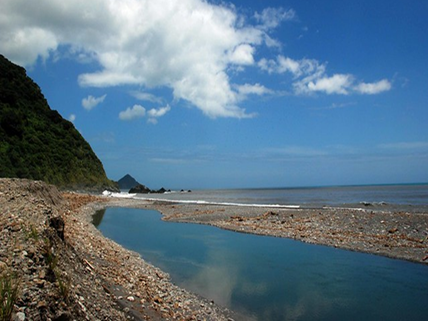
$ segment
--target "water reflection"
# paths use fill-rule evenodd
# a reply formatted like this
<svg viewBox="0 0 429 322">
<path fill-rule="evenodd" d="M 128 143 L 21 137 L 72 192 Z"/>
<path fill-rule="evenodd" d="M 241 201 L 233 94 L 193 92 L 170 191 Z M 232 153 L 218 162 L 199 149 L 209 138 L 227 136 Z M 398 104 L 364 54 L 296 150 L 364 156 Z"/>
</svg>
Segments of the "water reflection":
<svg viewBox="0 0 429 322">
<path fill-rule="evenodd" d="M 92 218 L 92 222 L 95 227 L 98 227 L 101 223 L 105 214 L 106 210 L 107 209 L 103 209 L 96 211 Z"/>
<path fill-rule="evenodd" d="M 98 212 L 94 222 L 104 235 L 141 254 L 145 259 L 169 273 L 174 283 L 242 314 L 244 319 L 279 320 L 427 320 L 428 299 L 427 276 L 427 266 L 326 247 L 306 244 L 285 239 L 240 234 L 207 226 L 164 222 L 160 220 L 160 214 L 153 211 L 131 209 L 111 208 L 104 212 Z"/>
<path fill-rule="evenodd" d="M 207 264 L 200 269 L 195 276 L 185 281 L 184 281 L 188 288 L 209 299 L 213 300 L 221 306 L 231 307 L 231 302 L 233 291 L 237 286 L 239 271 L 239 269 L 231 256 L 227 256 L 218 251 L 210 251 L 207 257 Z"/>
</svg>

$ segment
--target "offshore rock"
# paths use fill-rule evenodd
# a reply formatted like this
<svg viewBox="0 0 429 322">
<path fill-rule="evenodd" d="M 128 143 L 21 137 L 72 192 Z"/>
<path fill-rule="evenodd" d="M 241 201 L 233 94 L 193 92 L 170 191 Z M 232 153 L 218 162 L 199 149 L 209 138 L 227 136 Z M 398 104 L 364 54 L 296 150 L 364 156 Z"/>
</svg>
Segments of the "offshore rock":
<svg viewBox="0 0 429 322">
<path fill-rule="evenodd" d="M 147 194 L 152 192 L 151 189 L 150 189 L 144 185 L 140 184 L 138 184 L 138 185 L 134 187 L 129 190 L 129 193 L 136 193 Z"/>
</svg>

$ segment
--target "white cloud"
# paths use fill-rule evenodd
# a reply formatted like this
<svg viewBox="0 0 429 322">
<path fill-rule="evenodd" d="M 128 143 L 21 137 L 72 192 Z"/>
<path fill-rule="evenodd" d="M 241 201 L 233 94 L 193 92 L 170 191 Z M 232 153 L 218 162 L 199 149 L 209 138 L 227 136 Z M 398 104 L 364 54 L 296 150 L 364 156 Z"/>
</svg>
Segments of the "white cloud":
<svg viewBox="0 0 429 322">
<path fill-rule="evenodd" d="M 385 91 L 389 91 L 391 88 L 391 83 L 386 79 L 384 79 L 374 83 L 361 83 L 357 85 L 354 89 L 360 93 L 365 94 L 377 94 Z"/>
<path fill-rule="evenodd" d="M 262 58 L 258 63 L 258 67 L 265 71 L 269 73 L 276 73 L 280 74 L 288 72 L 293 74 L 295 78 L 302 76 L 312 76 L 311 80 L 315 77 L 320 77 L 325 71 L 325 65 L 321 64 L 315 59 L 307 59 L 295 60 L 285 56 L 279 55 L 276 60 L 269 60 Z"/>
<path fill-rule="evenodd" d="M 142 106 L 137 104 L 132 107 L 133 108 L 129 107 L 124 111 L 121 111 L 119 114 L 119 118 L 124 121 L 128 121 L 144 117 L 146 113 L 146 109 Z"/>
<path fill-rule="evenodd" d="M 260 28 L 265 29 L 272 29 L 278 26 L 282 21 L 286 21 L 295 19 L 296 15 L 295 11 L 292 9 L 286 10 L 283 8 L 270 8 L 272 7 L 264 9 L 261 13 L 255 13 L 254 17 L 255 17 L 257 21 L 261 23 Z"/>
<path fill-rule="evenodd" d="M 169 105 L 165 106 L 158 109 L 152 109 L 148 111 L 148 116 L 157 118 L 165 115 L 171 109 Z"/>
<path fill-rule="evenodd" d="M 302 67 L 300 62 L 293 60 L 288 57 L 279 56 L 278 59 L 279 67 L 279 71 L 277 72 L 282 73 L 288 71 L 297 76 L 301 74 L 301 69 Z"/>
<path fill-rule="evenodd" d="M 162 103 L 163 99 L 154 95 L 150 93 L 135 91 L 130 91 L 130 95 L 139 100 L 152 102 L 153 103 Z"/>
<path fill-rule="evenodd" d="M 68 119 L 69 121 L 73 123 L 76 119 L 76 115 L 74 114 L 70 114 L 69 118 Z"/>
<path fill-rule="evenodd" d="M 241 65 L 252 65 L 254 62 L 253 54 L 254 52 L 254 48 L 248 44 L 241 44 L 234 49 L 230 56 L 230 62 L 234 64 Z"/>
<path fill-rule="evenodd" d="M 98 105 L 103 102 L 107 95 L 106 94 L 100 97 L 95 97 L 91 95 L 90 95 L 86 98 L 82 99 L 82 105 L 87 111 L 91 110 Z"/>
<path fill-rule="evenodd" d="M 38 57 L 47 58 L 58 54 L 59 45 L 79 62 L 91 59 L 99 65 L 101 69 L 79 75 L 78 81 L 81 86 L 102 87 L 135 84 L 146 88 L 167 87 L 171 89 L 175 100 L 186 100 L 210 117 L 250 117 L 245 110 L 237 105 L 242 98 L 235 90 L 227 73 L 230 67 L 238 68 L 254 64 L 255 47 L 263 45 L 276 45 L 276 41 L 268 36 L 267 32 L 278 25 L 281 21 L 293 19 L 295 12 L 290 10 L 268 8 L 255 16 L 261 25 L 256 26 L 246 25 L 245 20 L 238 15 L 233 6 L 214 4 L 201 0 L 140 0 L 107 1 L 101 0 L 70 0 L 66 1 L 48 0 L 33 1 L 17 0 L 3 0 L 0 15 L 0 51 L 11 60 L 25 66 L 33 64 Z"/>
<path fill-rule="evenodd" d="M 171 109 L 169 105 L 165 106 L 158 109 L 153 109 L 149 110 L 147 114 L 148 116 L 148 122 L 153 124 L 157 124 L 158 120 L 156 119 L 163 116 Z"/>
<path fill-rule="evenodd" d="M 245 83 L 247 84 L 236 86 L 239 93 L 246 97 L 251 94 L 256 95 L 263 95 L 273 93 L 273 91 L 258 83 L 253 85 L 249 84 Z"/>
<path fill-rule="evenodd" d="M 382 144 L 378 145 L 378 147 L 383 149 L 400 150 L 422 149 L 427 151 L 428 147 L 428 143 L 427 142 L 423 142 L 417 141 L 419 142 L 402 142 L 390 143 Z"/>
<path fill-rule="evenodd" d="M 24 26 L 16 30 L 5 24 L 0 24 L 2 32 L 0 34 L 0 48 L 2 53 L 17 64 L 24 65 L 30 64 L 37 60 L 39 56 L 45 61 L 49 56 L 50 51 L 58 46 L 58 41 L 55 35 L 51 32 L 42 28 L 36 27 L 30 27 Z M 0 12 L 0 22 L 2 17 Z"/>
<path fill-rule="evenodd" d="M 293 87 L 296 94 L 310 94 L 314 92 L 322 92 L 326 94 L 338 94 L 347 95 L 354 91 L 361 94 L 377 94 L 391 89 L 391 85 L 389 81 L 385 79 L 375 83 L 361 83 L 357 85 L 354 84 L 355 77 L 350 74 L 335 74 L 329 77 L 326 72 L 326 64 L 322 64 L 314 59 L 307 59 L 295 60 L 285 56 L 279 55 L 276 60 L 262 58 L 257 64 L 260 69 L 269 73 L 275 73 L 279 74 L 288 73 L 292 75 L 294 80 Z"/>
<path fill-rule="evenodd" d="M 78 81 L 81 86 L 94 87 L 103 87 L 123 85 L 138 85 L 145 90 L 157 87 L 170 89 L 175 101 L 185 100 L 211 118 L 224 117 L 244 118 L 254 116 L 239 105 L 247 96 L 237 90 L 244 84 L 234 84 L 227 73 L 255 65 L 255 56 L 261 46 L 280 46 L 279 42 L 268 35 L 281 23 L 297 19 L 294 9 L 268 8 L 254 14 L 255 25 L 246 24 L 248 20 L 238 14 L 234 7 L 225 5 L 221 2 L 213 3 L 203 0 L 128 0 L 116 1 L 94 0 L 41 0 L 37 1 L 15 0 L 2 0 L 0 15 L 0 52 L 19 65 L 29 66 L 35 63 L 39 57 L 60 59 L 65 56 L 72 57 L 79 63 L 93 62 L 100 69 L 79 75 Z M 352 86 L 356 93 L 373 94 L 389 89 L 386 82 L 353 84 L 346 83 L 347 74 L 325 75 L 325 65 L 315 60 L 306 59 L 296 60 L 281 55 L 274 59 L 260 59 L 258 66 L 269 73 L 291 73 L 294 80 L 293 87 L 296 94 L 306 94 L 316 91 L 332 94 L 350 92 Z M 160 103 L 156 97 L 141 94 L 139 99 Z"/>
<path fill-rule="evenodd" d="M 348 75 L 340 74 L 336 74 L 330 77 L 325 77 L 315 80 L 315 82 L 311 81 L 307 84 L 308 91 L 320 91 L 324 92 L 328 94 L 341 94 L 348 95 L 348 89 L 352 83 L 353 79 L 352 75 L 346 74 Z"/>
</svg>

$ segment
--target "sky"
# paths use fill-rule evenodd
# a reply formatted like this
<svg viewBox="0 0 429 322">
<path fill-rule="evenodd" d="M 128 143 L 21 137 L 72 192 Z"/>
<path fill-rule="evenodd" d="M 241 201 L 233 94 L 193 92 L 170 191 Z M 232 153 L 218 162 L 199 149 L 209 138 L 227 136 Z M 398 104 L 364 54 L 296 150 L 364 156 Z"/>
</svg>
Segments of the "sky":
<svg viewBox="0 0 429 322">
<path fill-rule="evenodd" d="M 29 76 L 39 85 L 50 106 L 74 124 L 101 160 L 109 178 L 117 181 L 127 173 L 154 190 L 162 187 L 174 189 L 244 188 L 404 183 L 428 182 L 428 4 L 426 0 L 323 0 L 208 1 L 196 0 L 67 0 L 1 0 L 0 5 L 0 53 L 15 63 L 25 67 Z"/>
</svg>

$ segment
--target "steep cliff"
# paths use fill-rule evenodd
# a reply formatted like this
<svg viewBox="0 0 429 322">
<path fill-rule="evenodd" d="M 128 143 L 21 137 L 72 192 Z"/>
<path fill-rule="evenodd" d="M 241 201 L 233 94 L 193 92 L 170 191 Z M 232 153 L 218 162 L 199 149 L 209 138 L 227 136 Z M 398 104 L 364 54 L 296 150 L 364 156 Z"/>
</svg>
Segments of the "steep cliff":
<svg viewBox="0 0 429 322">
<path fill-rule="evenodd" d="M 10 62 L 4 56 L 0 55 L 0 177 L 13 177 L 40 180 L 65 188 L 93 190 L 118 187 L 115 183 L 108 179 L 101 162 L 95 154 L 90 146 L 76 129 L 72 123 L 62 118 L 60 114 L 50 108 L 38 85 L 27 76 L 25 69 Z"/>
</svg>

